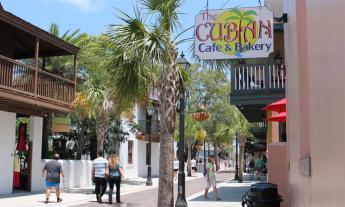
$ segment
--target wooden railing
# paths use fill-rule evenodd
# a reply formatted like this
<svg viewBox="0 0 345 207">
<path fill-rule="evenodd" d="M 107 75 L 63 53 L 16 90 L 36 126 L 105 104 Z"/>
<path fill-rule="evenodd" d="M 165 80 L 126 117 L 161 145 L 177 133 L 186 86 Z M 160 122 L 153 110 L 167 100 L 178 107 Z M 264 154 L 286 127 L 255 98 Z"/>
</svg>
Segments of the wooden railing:
<svg viewBox="0 0 345 207">
<path fill-rule="evenodd" d="M 11 59 L 0 55 L 0 89 L 5 90 L 12 93 L 24 95 L 51 103 L 64 106 L 71 106 L 74 99 L 74 89 L 75 83 L 72 81 L 42 70 L 40 69 L 37 70 L 37 81 L 36 78 L 36 72 L 35 67 L 30 66 Z"/>
<path fill-rule="evenodd" d="M 239 65 L 232 68 L 232 92 L 255 91 L 264 91 L 277 90 L 281 90 L 285 89 L 286 82 L 285 77 L 286 76 L 285 71 L 285 67 L 276 65 Z"/>
</svg>

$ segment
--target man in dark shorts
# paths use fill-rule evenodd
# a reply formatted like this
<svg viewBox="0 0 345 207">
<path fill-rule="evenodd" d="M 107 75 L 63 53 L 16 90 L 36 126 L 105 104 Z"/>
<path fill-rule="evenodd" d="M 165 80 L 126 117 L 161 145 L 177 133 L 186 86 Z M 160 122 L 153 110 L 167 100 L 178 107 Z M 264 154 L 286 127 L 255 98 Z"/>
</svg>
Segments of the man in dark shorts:
<svg viewBox="0 0 345 207">
<path fill-rule="evenodd" d="M 52 188 L 54 187 L 56 191 L 57 202 L 61 202 L 62 200 L 60 196 L 60 176 L 61 176 L 63 180 L 64 176 L 61 163 L 58 162 L 59 158 L 59 154 L 54 154 L 54 159 L 47 162 L 44 167 L 42 172 L 42 176 L 45 177 L 46 181 L 46 189 L 47 187 L 46 194 L 46 199 L 45 203 L 48 204 L 51 191 Z"/>
</svg>

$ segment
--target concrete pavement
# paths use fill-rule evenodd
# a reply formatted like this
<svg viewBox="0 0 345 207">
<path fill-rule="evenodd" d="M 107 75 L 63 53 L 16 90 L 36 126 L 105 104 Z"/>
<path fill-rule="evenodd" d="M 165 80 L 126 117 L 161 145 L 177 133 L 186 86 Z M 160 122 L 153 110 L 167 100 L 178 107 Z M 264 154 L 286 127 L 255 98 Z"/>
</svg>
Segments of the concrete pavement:
<svg viewBox="0 0 345 207">
<path fill-rule="evenodd" d="M 209 196 L 209 200 L 204 199 L 203 194 L 205 184 L 202 174 L 199 174 L 195 177 L 186 177 L 186 195 L 189 207 L 241 207 L 241 198 L 253 182 L 246 181 L 243 183 L 238 183 L 232 180 L 233 176 L 233 173 L 223 173 L 217 173 L 218 189 L 221 199 L 220 201 L 215 201 L 214 193 L 210 191 Z M 62 203 L 56 203 L 55 194 L 52 194 L 51 200 L 52 202 L 48 204 L 44 204 L 44 197 L 43 193 L 35 194 L 26 193 L 22 194 L 15 194 L 9 197 L 4 196 L 0 197 L 0 207 L 39 207 L 43 206 L 62 207 L 68 207 L 72 206 L 77 207 L 95 207 L 100 205 L 96 201 L 95 196 L 92 192 L 93 190 L 93 186 L 85 188 L 78 188 L 65 190 L 61 197 L 64 199 Z M 136 179 L 131 179 L 122 184 L 121 189 L 121 199 L 125 203 L 120 205 L 112 204 L 114 205 L 104 204 L 100 206 L 141 207 L 156 207 L 157 203 L 158 183 L 158 178 L 153 178 L 153 186 L 147 187 L 145 178 L 134 178 Z M 176 193 L 177 186 L 175 181 L 174 193 L 175 197 L 174 200 L 176 200 Z M 103 200 L 107 201 L 107 195 L 104 195 Z M 265 179 L 261 179 L 262 182 Z"/>
<path fill-rule="evenodd" d="M 62 189 L 62 196 L 63 202 L 57 204 L 55 193 L 51 194 L 49 206 L 54 207 L 56 206 L 61 207 L 66 207 L 75 206 L 87 204 L 91 203 L 98 204 L 96 201 L 94 193 L 93 195 L 94 186 L 89 186 L 87 187 L 80 188 Z M 45 198 L 44 192 L 29 193 L 27 192 L 19 192 L 9 195 L 4 195 L 0 196 L 0 207 L 35 207 L 48 206 L 44 202 Z M 121 184 L 121 196 L 125 196 L 129 194 L 134 195 L 137 193 L 144 191 L 149 191 L 157 189 L 158 185 L 158 178 L 152 178 L 153 184 L 152 186 L 146 186 L 146 178 L 130 178 Z M 186 177 L 186 181 L 194 180 L 202 177 L 202 173 L 198 173 L 196 177 Z M 107 194 L 103 196 L 103 200 L 105 201 L 109 200 Z M 177 183 L 177 181 L 174 182 Z"/>
<path fill-rule="evenodd" d="M 221 199 L 220 201 L 216 201 L 214 191 L 210 192 L 208 196 L 211 199 L 204 199 L 204 192 L 200 192 L 193 195 L 187 198 L 188 202 L 188 207 L 241 207 L 242 197 L 248 190 L 253 183 L 259 182 L 263 182 L 267 179 L 263 175 L 260 180 L 250 181 L 248 175 L 244 174 L 244 183 L 239 183 L 233 180 L 228 180 L 221 183 L 217 185 L 218 192 Z"/>
</svg>

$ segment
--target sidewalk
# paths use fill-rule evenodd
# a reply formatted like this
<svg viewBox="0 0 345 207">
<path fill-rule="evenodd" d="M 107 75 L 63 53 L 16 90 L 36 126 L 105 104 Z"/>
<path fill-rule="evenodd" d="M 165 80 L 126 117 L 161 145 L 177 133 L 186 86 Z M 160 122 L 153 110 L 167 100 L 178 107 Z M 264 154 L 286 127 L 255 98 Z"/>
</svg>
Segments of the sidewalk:
<svg viewBox="0 0 345 207">
<path fill-rule="evenodd" d="M 56 203 L 56 198 L 55 193 L 52 193 L 50 200 L 49 207 L 53 207 L 57 206 L 62 207 L 67 207 L 90 203 L 90 201 L 96 201 L 95 196 L 93 193 L 94 186 L 87 186 L 89 187 L 66 189 L 62 189 L 62 196 L 63 202 L 60 203 Z M 15 193 L 10 195 L 0 196 L 0 207 L 35 207 L 48 206 L 44 203 L 45 199 L 43 192 L 35 193 L 29 193 L 26 192 L 22 193 Z M 138 192 L 154 189 L 158 187 L 158 178 L 152 178 L 153 184 L 152 186 L 146 186 L 146 178 L 131 178 L 121 184 L 121 196 Z M 193 180 L 202 177 L 202 173 L 197 173 L 196 177 L 186 177 L 186 181 Z M 108 200 L 107 192 L 103 197 L 104 201 Z"/>
<path fill-rule="evenodd" d="M 204 192 L 200 192 L 191 196 L 187 198 L 188 203 L 188 207 L 241 207 L 242 197 L 253 183 L 260 182 L 265 182 L 266 178 L 261 176 L 261 180 L 257 181 L 249 181 L 249 176 L 244 173 L 244 183 L 239 183 L 233 180 L 229 180 L 221 183 L 217 185 L 218 192 L 221 199 L 220 201 L 215 201 L 215 195 L 212 190 L 207 197 L 211 198 L 208 200 L 204 198 Z"/>
</svg>

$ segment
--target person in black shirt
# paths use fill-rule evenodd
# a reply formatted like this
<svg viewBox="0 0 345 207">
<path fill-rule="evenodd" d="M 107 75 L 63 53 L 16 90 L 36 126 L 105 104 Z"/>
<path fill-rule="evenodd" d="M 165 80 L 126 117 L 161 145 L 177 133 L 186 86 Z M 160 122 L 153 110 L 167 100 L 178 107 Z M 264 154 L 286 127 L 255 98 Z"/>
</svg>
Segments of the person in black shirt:
<svg viewBox="0 0 345 207">
<path fill-rule="evenodd" d="M 54 187 L 56 191 L 57 202 L 61 202 L 62 200 L 60 196 L 60 175 L 63 180 L 64 176 L 61 163 L 58 162 L 59 158 L 59 154 L 55 154 L 54 157 L 54 159 L 47 162 L 44 167 L 42 171 L 42 176 L 45 177 L 46 181 L 46 188 L 47 186 L 46 195 L 46 199 L 45 203 L 48 203 L 52 187 L 53 188 Z"/>
</svg>

